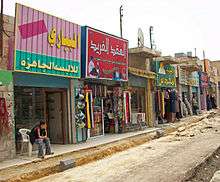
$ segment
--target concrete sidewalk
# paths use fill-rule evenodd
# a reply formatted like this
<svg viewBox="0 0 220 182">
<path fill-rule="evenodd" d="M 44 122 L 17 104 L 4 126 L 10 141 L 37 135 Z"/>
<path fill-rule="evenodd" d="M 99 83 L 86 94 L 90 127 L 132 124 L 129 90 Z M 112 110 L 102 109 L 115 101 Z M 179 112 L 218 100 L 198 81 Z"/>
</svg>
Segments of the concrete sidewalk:
<svg viewBox="0 0 220 182">
<path fill-rule="evenodd" d="M 206 112 L 201 115 L 188 117 L 183 119 L 179 122 L 160 125 L 156 128 L 147 128 L 146 130 L 121 134 L 117 134 L 107 135 L 101 137 L 93 138 L 89 139 L 86 143 L 71 145 L 53 145 L 53 150 L 55 153 L 55 155 L 46 157 L 44 160 L 38 159 L 34 154 L 31 158 L 23 156 L 19 156 L 15 159 L 6 161 L 0 163 L 0 181 L 8 181 L 10 178 L 10 181 L 28 181 L 52 174 L 58 172 L 59 172 L 59 160 L 74 159 L 77 166 L 81 165 L 97 160 L 101 159 L 105 157 L 113 154 L 144 143 L 149 141 L 157 137 L 157 131 L 163 129 L 165 135 L 177 130 L 180 127 L 188 127 L 193 124 L 211 115 L 212 112 Z"/>
<path fill-rule="evenodd" d="M 91 148 L 98 146 L 103 145 L 122 140 L 126 138 L 128 138 L 149 133 L 154 132 L 160 128 L 148 128 L 142 131 L 138 131 L 120 134 L 106 134 L 103 136 L 92 138 L 89 139 L 85 142 L 77 144 L 68 144 L 64 145 L 56 144 L 52 144 L 52 149 L 54 153 L 54 155 L 50 156 L 45 156 L 46 158 L 50 158 L 62 155 L 66 153 L 68 153 L 76 151 L 83 150 Z M 17 155 L 15 159 L 8 160 L 1 162 L 0 163 L 0 170 L 10 167 L 15 166 L 22 165 L 33 162 L 41 161 L 42 160 L 37 158 L 37 151 L 33 151 L 32 157 L 28 157 L 27 154 L 19 155 Z"/>
</svg>

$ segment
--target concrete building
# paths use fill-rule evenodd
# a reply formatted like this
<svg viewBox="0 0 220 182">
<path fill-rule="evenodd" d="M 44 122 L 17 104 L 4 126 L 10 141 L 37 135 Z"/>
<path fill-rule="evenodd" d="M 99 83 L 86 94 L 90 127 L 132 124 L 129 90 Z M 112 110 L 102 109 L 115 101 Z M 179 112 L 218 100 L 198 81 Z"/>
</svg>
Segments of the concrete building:
<svg viewBox="0 0 220 182">
<path fill-rule="evenodd" d="M 5 160 L 3 159 L 13 158 L 15 155 L 15 146 L 14 117 L 14 113 L 13 106 L 14 108 L 13 86 L 13 81 L 12 72 L 10 71 L 11 65 L 9 61 L 13 57 L 13 53 L 12 48 L 13 43 L 12 41 L 14 37 L 14 17 L 9 17 L 11 16 L 4 15 L 3 18 L 3 27 L 4 31 L 0 32 L 3 36 L 2 35 L 3 40 L 0 40 L 0 44 L 2 45 L 2 50 L 0 50 L 1 55 L 0 58 L 0 147 L 0 161 Z"/>
</svg>

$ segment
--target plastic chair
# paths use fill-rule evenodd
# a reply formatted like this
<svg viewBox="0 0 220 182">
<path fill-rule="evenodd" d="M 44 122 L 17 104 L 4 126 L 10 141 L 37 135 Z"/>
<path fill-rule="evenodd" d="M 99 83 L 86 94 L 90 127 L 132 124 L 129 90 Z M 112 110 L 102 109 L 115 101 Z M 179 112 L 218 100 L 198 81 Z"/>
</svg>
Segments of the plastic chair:
<svg viewBox="0 0 220 182">
<path fill-rule="evenodd" d="M 30 134 L 31 130 L 22 128 L 23 129 L 19 129 L 19 133 L 21 134 L 21 154 L 23 153 L 24 145 L 26 142 L 28 146 L 28 156 L 31 157 L 32 153 L 32 145 L 30 141 L 30 137 L 27 133 L 29 132 Z"/>
</svg>

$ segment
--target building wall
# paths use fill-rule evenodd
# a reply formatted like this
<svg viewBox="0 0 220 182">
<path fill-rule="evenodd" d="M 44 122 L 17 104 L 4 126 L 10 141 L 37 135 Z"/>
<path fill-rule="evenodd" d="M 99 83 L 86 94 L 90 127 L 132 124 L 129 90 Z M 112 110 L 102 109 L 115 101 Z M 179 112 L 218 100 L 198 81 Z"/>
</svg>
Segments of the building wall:
<svg viewBox="0 0 220 182">
<path fill-rule="evenodd" d="M 14 123 L 14 112 L 13 105 L 14 107 L 13 94 L 13 81 L 12 73 L 13 72 L 0 70 L 0 147 L 0 161 L 4 160 L 5 159 L 13 158 L 15 155 L 15 142 Z"/>
<path fill-rule="evenodd" d="M 6 70 L 7 68 L 8 70 L 9 62 L 9 58 L 11 57 L 13 53 L 14 52 L 9 48 L 13 48 L 13 43 L 14 27 L 14 17 L 9 16 L 5 15 L 4 14 L 3 19 L 4 23 L 3 24 L 4 29 L 7 34 L 3 33 L 3 55 L 4 56 L 0 57 L 0 69 Z M 9 52 L 10 50 L 11 52 Z"/>
<path fill-rule="evenodd" d="M 139 55 L 129 54 L 129 67 L 137 68 L 143 70 L 147 70 L 147 69 L 149 66 L 149 60 L 144 57 L 138 56 Z"/>
<path fill-rule="evenodd" d="M 10 63 L 10 58 L 12 62 L 13 55 L 13 51 L 14 29 L 14 17 L 13 17 L 5 15 L 3 17 L 3 25 L 5 33 L 3 33 L 3 40 L 0 40 L 3 45 L 3 49 L 2 56 L 0 56 L 0 147 L 0 161 L 7 159 L 13 158 L 15 155 L 15 142 L 14 121 L 14 103 L 13 82 L 12 72 L 7 70 L 9 69 Z"/>
<path fill-rule="evenodd" d="M 214 80 L 215 78 L 216 88 L 216 94 L 217 106 L 220 107 L 220 99 L 219 90 L 220 86 L 219 88 L 220 74 L 220 61 L 211 61 L 210 64 L 211 62 L 211 66 L 215 68 L 216 70 L 217 68 L 217 75 L 213 76 L 215 77 Z"/>
</svg>

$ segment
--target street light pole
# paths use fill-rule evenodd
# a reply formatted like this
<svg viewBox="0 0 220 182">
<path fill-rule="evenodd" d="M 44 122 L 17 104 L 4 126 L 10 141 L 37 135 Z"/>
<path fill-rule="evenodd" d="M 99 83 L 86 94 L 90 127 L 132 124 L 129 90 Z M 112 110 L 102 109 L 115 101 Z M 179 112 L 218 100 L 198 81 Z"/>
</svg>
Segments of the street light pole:
<svg viewBox="0 0 220 182">
<path fill-rule="evenodd" d="M 122 38 L 122 22 L 123 12 L 123 8 L 121 4 L 119 11 L 120 13 L 120 35 Z"/>
</svg>

